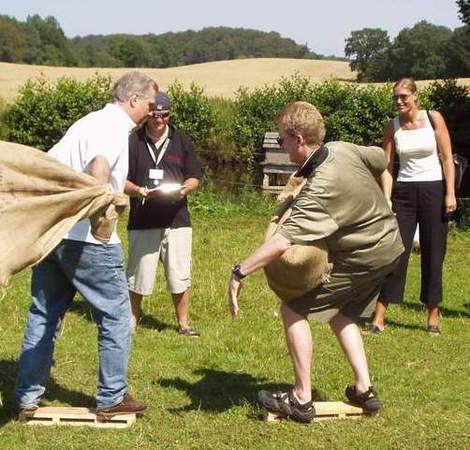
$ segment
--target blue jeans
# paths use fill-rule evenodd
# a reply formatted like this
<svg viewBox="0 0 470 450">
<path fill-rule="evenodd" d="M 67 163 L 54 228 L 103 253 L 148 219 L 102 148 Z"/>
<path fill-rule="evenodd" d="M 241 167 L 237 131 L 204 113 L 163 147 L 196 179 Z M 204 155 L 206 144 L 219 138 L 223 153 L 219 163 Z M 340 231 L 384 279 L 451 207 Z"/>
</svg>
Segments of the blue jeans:
<svg viewBox="0 0 470 450">
<path fill-rule="evenodd" d="M 33 302 L 29 312 L 19 364 L 17 399 L 20 408 L 37 405 L 44 392 L 49 377 L 56 336 L 63 316 L 70 305 L 77 291 L 94 307 L 98 331 L 99 371 L 98 390 L 96 398 L 97 407 L 110 407 L 121 402 L 127 390 L 127 371 L 131 340 L 130 305 L 123 261 L 123 253 L 120 245 L 98 245 L 72 240 L 63 240 L 44 260 L 33 269 L 31 288 Z"/>
</svg>

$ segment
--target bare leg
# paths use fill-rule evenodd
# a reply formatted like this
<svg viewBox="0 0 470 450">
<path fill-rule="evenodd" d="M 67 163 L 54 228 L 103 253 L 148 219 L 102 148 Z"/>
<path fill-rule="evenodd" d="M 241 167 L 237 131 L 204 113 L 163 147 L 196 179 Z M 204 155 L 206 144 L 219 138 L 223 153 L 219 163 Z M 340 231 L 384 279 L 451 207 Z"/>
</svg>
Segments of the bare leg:
<svg viewBox="0 0 470 450">
<path fill-rule="evenodd" d="M 141 310 L 141 304 L 143 297 L 142 295 L 131 291 L 129 291 L 129 293 L 131 304 L 131 324 L 132 332 L 136 332 L 135 331 L 137 327 Z"/>
<path fill-rule="evenodd" d="M 289 308 L 286 303 L 282 303 L 281 308 L 281 313 L 285 331 L 286 341 L 289 351 L 292 360 L 295 378 L 294 394 L 302 404 L 311 400 L 311 379 L 310 375 L 313 346 L 311 332 L 309 324 L 306 318 Z"/>
<path fill-rule="evenodd" d="M 388 304 L 384 303 L 380 300 L 378 300 L 377 303 L 374 315 L 372 322 L 372 325 L 374 325 L 378 327 L 381 331 L 383 330 L 385 326 L 384 321 L 385 321 L 385 317 L 388 306 Z"/>
<path fill-rule="evenodd" d="M 437 305 L 433 305 L 435 306 L 430 306 L 426 309 L 428 309 L 428 325 L 438 325 L 439 313 L 439 309 Z"/>
<path fill-rule="evenodd" d="M 355 380 L 356 392 L 360 394 L 366 392 L 371 385 L 367 362 L 362 337 L 358 326 L 349 318 L 340 313 L 338 313 L 331 319 L 329 323 L 332 330 L 335 334 L 354 373 Z"/>
<path fill-rule="evenodd" d="M 187 290 L 181 293 L 173 293 L 172 296 L 175 309 L 175 312 L 178 324 L 181 329 L 189 328 L 189 307 L 190 305 L 191 291 L 189 287 Z"/>
</svg>

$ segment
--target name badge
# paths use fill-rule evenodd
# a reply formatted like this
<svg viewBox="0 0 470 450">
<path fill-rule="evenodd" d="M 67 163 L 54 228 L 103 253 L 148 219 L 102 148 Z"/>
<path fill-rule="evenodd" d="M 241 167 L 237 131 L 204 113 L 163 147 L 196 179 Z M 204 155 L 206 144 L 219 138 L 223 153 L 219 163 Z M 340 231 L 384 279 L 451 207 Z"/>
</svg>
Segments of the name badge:
<svg viewBox="0 0 470 450">
<path fill-rule="evenodd" d="M 161 169 L 149 169 L 149 179 L 154 180 L 162 180 L 164 171 Z"/>
</svg>

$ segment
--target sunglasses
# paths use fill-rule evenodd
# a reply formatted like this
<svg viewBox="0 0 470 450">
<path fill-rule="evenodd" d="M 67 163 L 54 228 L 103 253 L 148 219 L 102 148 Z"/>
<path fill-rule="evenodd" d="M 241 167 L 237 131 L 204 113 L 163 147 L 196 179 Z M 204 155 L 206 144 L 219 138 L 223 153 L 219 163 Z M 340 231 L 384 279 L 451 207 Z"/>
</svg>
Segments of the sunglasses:
<svg viewBox="0 0 470 450">
<path fill-rule="evenodd" d="M 288 136 L 295 137 L 295 135 L 291 134 L 286 134 L 286 136 L 282 137 L 278 136 L 276 139 L 277 143 L 281 148 L 285 140 Z"/>
<path fill-rule="evenodd" d="M 393 97 L 392 97 L 395 102 L 399 100 L 404 101 L 405 101 L 413 94 L 401 94 L 399 95 L 393 95 Z"/>
<path fill-rule="evenodd" d="M 169 117 L 170 113 L 168 112 L 161 113 L 153 111 L 154 112 L 150 112 L 150 116 L 156 119 L 159 118 L 165 119 Z"/>
</svg>

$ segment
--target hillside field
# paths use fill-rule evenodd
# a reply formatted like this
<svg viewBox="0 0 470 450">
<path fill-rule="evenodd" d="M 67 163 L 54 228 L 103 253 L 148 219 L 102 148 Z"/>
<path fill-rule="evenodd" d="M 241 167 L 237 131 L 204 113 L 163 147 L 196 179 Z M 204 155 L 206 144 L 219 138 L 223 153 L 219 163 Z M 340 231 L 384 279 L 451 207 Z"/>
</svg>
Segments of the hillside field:
<svg viewBox="0 0 470 450">
<path fill-rule="evenodd" d="M 161 89 L 165 90 L 170 84 L 177 80 L 187 87 L 193 82 L 204 88 L 206 94 L 212 97 L 217 97 L 233 98 L 235 91 L 241 86 L 252 88 L 275 83 L 282 77 L 289 76 L 297 72 L 319 81 L 333 77 L 342 80 L 352 81 L 356 78 L 346 62 L 321 60 L 260 58 L 258 59 L 249 59 L 213 62 L 179 67 L 160 69 L 138 69 L 152 76 L 158 83 Z M 23 85 L 28 79 L 42 77 L 54 81 L 61 77 L 68 76 L 84 81 L 96 73 L 109 74 L 114 79 L 133 69 L 123 68 L 79 68 L 25 65 L 0 62 L 0 98 L 9 103 L 13 100 L 19 87 Z"/>
</svg>

